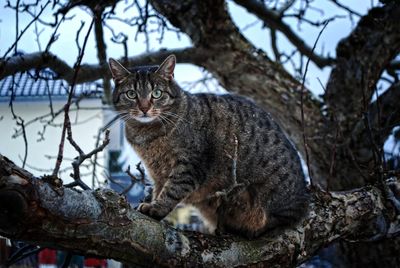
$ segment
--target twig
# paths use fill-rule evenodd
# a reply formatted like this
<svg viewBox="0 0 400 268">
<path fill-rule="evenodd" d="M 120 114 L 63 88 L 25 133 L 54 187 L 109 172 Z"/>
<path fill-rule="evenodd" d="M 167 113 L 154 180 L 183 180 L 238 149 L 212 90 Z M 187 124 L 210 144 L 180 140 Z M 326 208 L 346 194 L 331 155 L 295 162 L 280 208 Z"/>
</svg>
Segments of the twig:
<svg viewBox="0 0 400 268">
<path fill-rule="evenodd" d="M 27 245 L 29 246 L 25 246 L 16 252 L 6 263 L 6 267 L 7 267 L 11 266 L 19 261 L 32 255 L 38 254 L 40 251 L 44 250 L 44 248 L 40 248 L 36 246 L 31 246 Z M 34 249 L 31 249 L 32 248 Z"/>
<path fill-rule="evenodd" d="M 131 182 L 129 186 L 124 189 L 121 193 L 121 194 L 126 195 L 132 188 L 137 182 L 142 182 L 140 183 L 144 185 L 142 186 L 146 186 L 145 179 L 146 181 L 146 178 L 144 170 L 141 166 L 141 162 L 140 162 L 136 165 L 136 169 L 139 171 L 140 175 L 140 178 L 138 178 L 133 174 L 132 174 L 130 170 L 130 166 L 129 165 L 126 171 L 125 171 L 131 179 Z"/>
<path fill-rule="evenodd" d="M 37 248 L 37 246 L 33 245 L 26 244 L 18 249 L 10 256 L 6 262 L 7 267 L 8 266 L 13 264 L 15 259 L 19 258 L 22 254 L 29 250 L 31 250 Z"/>
<path fill-rule="evenodd" d="M 49 0 L 41 9 L 40 11 L 32 20 L 23 30 L 19 35 L 18 35 L 18 31 L 16 34 L 19 36 L 16 37 L 16 40 L 11 46 L 5 53 L 2 58 L 6 58 L 10 51 L 12 51 L 14 47 L 16 47 L 20 39 L 29 27 L 38 19 L 45 9 L 50 3 L 51 1 Z"/>
<path fill-rule="evenodd" d="M 18 43 L 19 37 L 18 39 L 19 31 L 19 12 L 18 8 L 19 6 L 20 0 L 17 0 L 16 5 L 15 12 L 16 10 L 16 30 L 15 35 L 16 33 L 15 40 L 15 54 L 17 54 L 17 49 Z"/>
<path fill-rule="evenodd" d="M 43 51 L 42 50 L 40 42 L 40 36 L 44 31 L 44 29 L 42 29 L 39 31 L 38 27 L 38 23 L 39 22 L 35 21 L 34 28 L 34 32 L 36 37 L 35 38 L 36 44 L 37 42 L 39 52 Z"/>
<path fill-rule="evenodd" d="M 340 3 L 336 0 L 331 0 L 331 2 L 332 2 L 340 8 L 341 8 L 345 10 L 351 14 L 352 15 L 356 15 L 357 17 L 361 17 L 363 16 L 359 13 Z"/>
<path fill-rule="evenodd" d="M 125 191 L 123 190 L 127 188 L 126 187 L 113 178 L 107 174 L 104 174 L 104 175 L 107 179 L 108 180 L 114 184 L 122 189 L 122 191 Z"/>
<path fill-rule="evenodd" d="M 53 103 L 51 94 L 48 82 L 48 80 L 46 80 L 46 90 L 48 95 L 49 103 L 50 113 L 53 118 L 54 118 L 55 115 L 54 114 Z"/>
<path fill-rule="evenodd" d="M 27 164 L 25 166 L 30 169 L 43 173 L 50 173 L 54 170 L 51 168 L 41 168 L 37 167 Z M 59 170 L 59 174 L 62 174 L 68 171 L 73 169 L 73 168 L 69 166 L 64 168 L 63 168 Z M 87 164 L 83 165 L 82 163 L 81 168 L 82 166 L 88 169 L 91 165 L 92 164 Z M 23 161 L 23 159 L 19 154 L 18 158 L 22 161 Z M 45 158 L 50 159 L 55 158 L 57 157 L 50 157 L 48 156 Z M 64 160 L 75 161 L 72 159 L 66 159 L 64 156 Z"/>
<path fill-rule="evenodd" d="M 253 21 L 254 22 L 249 23 L 240 29 L 241 32 L 245 32 L 246 31 L 252 27 L 258 24 L 259 23 L 261 22 L 257 19 Z"/>
<path fill-rule="evenodd" d="M 14 108 L 13 102 L 15 97 L 14 85 L 15 85 L 14 77 L 13 75 L 11 87 L 10 88 L 12 92 L 9 104 L 10 108 L 13 118 L 16 122 L 17 126 L 21 127 L 22 134 L 24 142 L 25 150 L 22 166 L 24 168 L 26 163 L 28 152 L 28 144 L 27 135 L 25 127 L 25 122 L 23 118 L 15 113 Z"/>
<path fill-rule="evenodd" d="M 136 168 L 139 172 L 141 175 L 141 181 L 145 186 L 146 176 L 145 171 L 141 163 L 142 162 L 140 162 L 136 164 Z"/>
<path fill-rule="evenodd" d="M 233 155 L 232 155 L 226 151 L 225 152 L 227 157 L 232 160 L 231 177 L 231 181 L 228 187 L 227 188 L 222 190 L 223 191 L 218 191 L 206 197 L 207 201 L 208 200 L 217 198 L 218 199 L 222 197 L 221 201 L 227 200 L 228 195 L 232 194 L 233 193 L 238 194 L 238 191 L 232 192 L 236 189 L 242 188 L 243 190 L 246 185 L 246 183 L 238 183 L 237 180 L 237 169 L 238 153 L 238 149 L 239 145 L 237 136 L 233 133 L 233 144 L 234 148 Z"/>
<path fill-rule="evenodd" d="M 47 126 L 61 126 L 64 124 L 55 124 L 54 121 L 64 110 L 65 109 L 63 106 L 62 108 L 55 112 L 53 110 L 53 115 L 51 111 L 49 113 L 42 115 L 30 120 L 25 123 L 25 127 L 27 127 L 39 121 L 41 123 L 45 124 L 45 128 Z M 86 110 L 95 110 L 102 109 L 104 108 L 90 107 L 79 107 L 79 110 L 78 108 L 74 108 L 70 109 L 70 113 L 71 111 Z M 11 138 L 15 138 L 22 134 L 22 130 L 17 129 Z M 72 104 L 76 103 L 77 101 L 76 99 Z M 50 119 L 46 119 L 47 117 L 51 117 Z M 78 123 L 73 124 L 77 126 Z M 79 122 L 80 125 L 83 122 Z M 84 120 L 85 121 L 88 119 Z"/>
<path fill-rule="evenodd" d="M 53 177 L 56 177 L 61 165 L 63 156 L 64 146 L 65 137 L 67 125 L 67 121 L 69 120 L 68 115 L 71 103 L 77 76 L 80 69 L 81 63 L 85 50 L 89 35 L 94 24 L 94 20 L 92 20 L 88 31 L 85 37 L 83 45 L 78 57 L 77 61 L 75 64 L 75 70 L 74 75 L 68 96 L 68 99 L 66 104 L 64 107 L 64 125 L 62 130 L 61 141 L 60 140 L 58 155 L 55 167 L 53 171 Z"/>
<path fill-rule="evenodd" d="M 46 53 L 48 53 L 50 50 L 52 44 L 57 40 L 58 36 L 56 34 L 61 24 L 65 19 L 65 14 L 64 14 L 59 22 L 58 21 L 53 32 L 48 42 L 44 51 Z"/>
<path fill-rule="evenodd" d="M 101 138 L 101 134 L 105 131 L 119 119 L 121 115 L 119 114 L 115 116 L 108 122 L 102 127 L 98 130 L 98 133 L 96 139 L 95 147 L 98 147 L 100 143 Z M 92 185 L 94 188 L 95 182 L 95 178 L 97 177 L 96 173 L 96 169 L 98 164 L 97 161 L 98 157 L 96 153 L 94 156 L 93 162 L 92 177 Z"/>
<path fill-rule="evenodd" d="M 300 53 L 305 55 L 311 59 L 317 66 L 321 68 L 332 65 L 335 60 L 330 57 L 326 57 L 315 54 L 313 50 L 303 41 L 301 37 L 297 35 L 293 29 L 288 24 L 283 21 L 283 15 L 276 12 L 268 8 L 259 1 L 255 0 L 234 0 L 234 2 L 242 6 L 252 13 L 258 17 L 269 27 L 281 32 L 297 49 Z M 307 5 L 309 1 L 305 1 L 306 6 L 304 9 L 313 7 Z M 300 13 L 304 14 L 301 10 Z"/>
<path fill-rule="evenodd" d="M 78 49 L 78 53 L 81 53 L 82 49 L 80 46 L 79 41 L 79 37 L 82 30 L 85 24 L 85 22 L 83 21 L 81 21 L 81 24 L 78 30 L 77 31 L 75 39 L 75 42 Z M 94 23 L 94 20 L 93 21 Z"/>
<path fill-rule="evenodd" d="M 308 69 L 308 68 L 310 61 L 310 57 L 308 57 L 306 64 L 305 70 L 302 81 L 301 88 L 300 103 L 301 101 L 301 121 L 302 129 L 303 141 L 305 149 L 306 161 L 308 172 L 310 178 L 310 182 L 311 186 L 315 187 L 315 186 L 312 179 L 312 171 L 310 167 L 310 161 L 308 151 L 308 147 L 305 130 L 304 105 L 304 91 L 305 87 L 304 86 Z M 322 34 L 324 30 L 327 26 L 329 22 L 326 22 L 325 24 L 319 33 L 313 46 L 311 52 L 312 54 L 315 49 L 319 39 Z"/>
<path fill-rule="evenodd" d="M 72 177 L 74 178 L 74 182 L 71 183 L 66 185 L 66 187 L 70 187 L 79 186 L 83 189 L 86 190 L 91 189 L 81 180 L 80 175 L 80 169 L 79 169 L 81 165 L 85 160 L 90 158 L 94 155 L 95 155 L 101 151 L 108 145 L 110 141 L 109 136 L 110 132 L 108 128 L 105 132 L 105 137 L 102 144 L 87 154 L 85 154 L 82 150 L 76 143 L 73 139 L 72 135 L 72 131 L 70 129 L 69 117 L 67 117 L 69 128 L 67 125 L 68 133 L 68 138 L 67 138 L 72 146 L 78 151 L 79 155 L 72 163 L 73 168 L 74 172 L 73 171 Z"/>
<path fill-rule="evenodd" d="M 67 128 L 66 126 L 67 132 L 67 138 L 70 143 L 79 154 L 80 156 L 84 154 L 82 149 L 80 147 L 74 140 L 72 136 L 72 131 L 70 119 L 68 113 L 66 116 L 66 120 Z"/>
<path fill-rule="evenodd" d="M 281 53 L 279 51 L 277 44 L 277 39 L 276 30 L 272 28 L 270 30 L 271 42 L 271 46 L 275 57 L 275 61 L 278 63 L 281 63 Z"/>
</svg>

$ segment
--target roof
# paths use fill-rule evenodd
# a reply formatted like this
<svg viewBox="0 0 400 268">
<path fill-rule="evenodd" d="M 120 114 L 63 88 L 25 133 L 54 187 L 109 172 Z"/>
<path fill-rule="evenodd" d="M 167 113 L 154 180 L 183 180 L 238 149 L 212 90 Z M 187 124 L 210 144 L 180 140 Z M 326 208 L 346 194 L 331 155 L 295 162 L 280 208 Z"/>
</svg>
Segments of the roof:
<svg viewBox="0 0 400 268">
<path fill-rule="evenodd" d="M 0 101 L 9 101 L 12 95 L 15 97 L 13 101 L 48 101 L 50 95 L 53 100 L 61 99 L 65 99 L 68 95 L 70 89 L 69 85 L 65 80 L 55 79 L 56 75 L 55 73 L 46 69 L 38 72 L 34 70 L 16 74 L 12 76 L 8 76 L 0 81 Z M 75 98 L 84 96 L 90 98 L 101 98 L 103 90 L 101 82 L 92 82 L 90 83 L 76 84 L 74 90 L 74 96 Z"/>
</svg>

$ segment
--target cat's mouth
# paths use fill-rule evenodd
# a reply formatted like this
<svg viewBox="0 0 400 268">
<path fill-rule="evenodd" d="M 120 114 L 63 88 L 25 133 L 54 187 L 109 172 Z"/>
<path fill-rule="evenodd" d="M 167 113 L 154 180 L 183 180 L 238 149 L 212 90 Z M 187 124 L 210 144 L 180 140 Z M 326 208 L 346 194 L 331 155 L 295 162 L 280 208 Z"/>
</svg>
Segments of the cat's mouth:
<svg viewBox="0 0 400 268">
<path fill-rule="evenodd" d="M 142 123 L 147 123 L 151 122 L 156 119 L 156 117 L 147 115 L 145 114 L 137 116 L 135 116 L 134 119 Z"/>
<path fill-rule="evenodd" d="M 158 110 L 154 109 L 145 110 L 145 111 L 137 109 L 129 111 L 129 113 L 131 118 L 141 123 L 149 123 L 154 121 L 158 118 L 160 114 Z"/>
</svg>

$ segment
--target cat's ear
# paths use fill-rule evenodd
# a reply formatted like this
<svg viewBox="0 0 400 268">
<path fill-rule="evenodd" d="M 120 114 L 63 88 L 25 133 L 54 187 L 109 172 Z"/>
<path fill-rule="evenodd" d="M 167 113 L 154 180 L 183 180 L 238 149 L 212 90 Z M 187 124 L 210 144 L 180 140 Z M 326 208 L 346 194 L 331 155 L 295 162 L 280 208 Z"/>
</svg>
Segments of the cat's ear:
<svg viewBox="0 0 400 268">
<path fill-rule="evenodd" d="M 112 77 L 114 81 L 116 84 L 120 84 L 123 79 L 130 74 L 132 74 L 126 68 L 122 66 L 119 62 L 112 58 L 110 58 L 109 61 L 109 67 L 112 74 Z"/>
<path fill-rule="evenodd" d="M 176 59 L 175 55 L 172 54 L 167 57 L 159 67 L 156 72 L 168 80 L 172 80 L 172 79 L 174 76 L 174 71 L 176 63 Z"/>
</svg>

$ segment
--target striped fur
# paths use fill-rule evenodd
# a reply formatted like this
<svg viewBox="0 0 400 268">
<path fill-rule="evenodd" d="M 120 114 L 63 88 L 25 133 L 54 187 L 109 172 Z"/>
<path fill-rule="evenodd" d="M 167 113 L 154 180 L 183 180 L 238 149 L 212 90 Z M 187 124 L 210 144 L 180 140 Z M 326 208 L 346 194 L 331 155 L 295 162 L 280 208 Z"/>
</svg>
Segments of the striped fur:
<svg viewBox="0 0 400 268">
<path fill-rule="evenodd" d="M 189 203 L 199 208 L 205 218 L 221 232 L 237 233 L 251 238 L 258 236 L 267 230 L 277 226 L 290 225 L 298 221 L 307 210 L 309 197 L 299 158 L 295 150 L 279 127 L 269 114 L 248 99 L 235 95 L 191 94 L 182 90 L 173 79 L 175 56 L 170 56 L 158 67 L 144 67 L 129 71 L 114 60 L 110 59 L 110 66 L 116 87 L 113 93 L 114 105 L 126 122 L 126 138 L 144 162 L 154 181 L 153 200 L 149 203 L 142 203 L 139 207 L 140 211 L 156 219 L 162 219 L 180 202 Z M 158 98 L 157 90 L 162 91 L 162 97 Z M 137 95 L 133 99 L 127 96 Z"/>
</svg>

